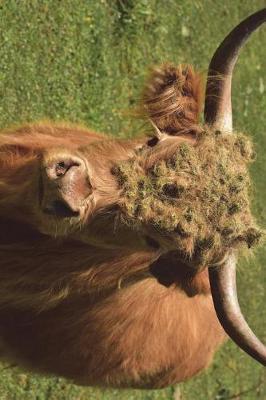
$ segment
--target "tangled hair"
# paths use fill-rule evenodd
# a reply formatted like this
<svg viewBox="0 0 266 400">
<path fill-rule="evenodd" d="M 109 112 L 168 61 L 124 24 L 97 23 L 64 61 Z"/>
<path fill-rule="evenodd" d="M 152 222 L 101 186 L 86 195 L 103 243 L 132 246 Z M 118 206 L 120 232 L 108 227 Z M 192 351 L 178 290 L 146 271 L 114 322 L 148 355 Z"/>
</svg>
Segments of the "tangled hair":
<svg viewBox="0 0 266 400">
<path fill-rule="evenodd" d="M 198 123 L 199 114 L 201 110 L 203 94 L 203 87 L 201 75 L 194 71 L 193 67 L 189 65 L 183 65 L 175 66 L 171 64 L 164 64 L 152 70 L 145 86 L 142 96 L 141 106 L 143 115 L 149 117 L 159 130 L 171 135 L 189 133 L 198 133 L 201 129 Z"/>
</svg>

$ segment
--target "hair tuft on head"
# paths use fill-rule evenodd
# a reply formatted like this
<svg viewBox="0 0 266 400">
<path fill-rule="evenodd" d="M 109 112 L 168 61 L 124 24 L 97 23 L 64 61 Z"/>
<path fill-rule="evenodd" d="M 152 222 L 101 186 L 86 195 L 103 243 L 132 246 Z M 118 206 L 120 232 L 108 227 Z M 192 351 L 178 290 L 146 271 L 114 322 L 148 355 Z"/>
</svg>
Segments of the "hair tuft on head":
<svg viewBox="0 0 266 400">
<path fill-rule="evenodd" d="M 196 133 L 202 130 L 198 123 L 199 114 L 201 110 L 203 90 L 202 79 L 199 73 L 195 72 L 192 66 L 186 65 L 180 65 L 177 67 L 171 64 L 164 64 L 152 70 L 143 91 L 142 100 L 142 113 L 152 121 L 156 125 L 159 130 L 171 135 L 186 133 Z"/>
</svg>

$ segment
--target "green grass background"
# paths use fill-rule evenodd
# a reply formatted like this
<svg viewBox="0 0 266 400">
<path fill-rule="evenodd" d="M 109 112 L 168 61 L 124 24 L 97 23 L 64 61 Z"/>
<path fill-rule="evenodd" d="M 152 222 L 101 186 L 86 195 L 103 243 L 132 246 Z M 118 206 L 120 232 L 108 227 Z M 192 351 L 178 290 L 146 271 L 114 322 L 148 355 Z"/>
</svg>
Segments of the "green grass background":
<svg viewBox="0 0 266 400">
<path fill-rule="evenodd" d="M 208 0 L 204 1 L 180 0 L 86 0 L 0 0 L 0 126 L 5 127 L 15 123 L 41 119 L 64 120 L 83 123 L 91 127 L 120 137 L 133 136 L 140 130 L 140 124 L 129 116 L 136 103 L 148 66 L 168 60 L 177 63 L 191 63 L 201 71 L 206 72 L 210 58 L 217 45 L 228 31 L 242 19 L 265 5 L 264 0 Z M 255 183 L 253 207 L 261 226 L 266 227 L 266 178 L 266 141 L 265 128 L 266 118 L 266 47 L 265 28 L 255 33 L 243 51 L 236 68 L 233 85 L 234 124 L 236 129 L 247 132 L 254 138 L 257 150 L 257 160 L 252 167 L 252 175 Z M 262 368 L 236 347 L 232 342 L 228 342 L 217 355 L 211 367 L 198 377 L 179 386 L 182 399 L 190 400 L 265 399 L 265 374 Z M 100 400 L 126 399 L 131 400 L 153 400 L 174 399 L 174 387 L 159 391 L 106 390 L 78 387 L 60 378 L 47 378 L 28 373 L 18 368 L 10 368 L 6 365 L 0 365 L 0 400 L 66 399 L 75 400 L 95 399 Z M 261 338 L 266 342 L 265 331 L 266 309 L 265 302 L 266 250 L 263 246 L 255 254 L 254 258 L 240 261 L 238 276 L 241 306 L 250 324 Z"/>
</svg>

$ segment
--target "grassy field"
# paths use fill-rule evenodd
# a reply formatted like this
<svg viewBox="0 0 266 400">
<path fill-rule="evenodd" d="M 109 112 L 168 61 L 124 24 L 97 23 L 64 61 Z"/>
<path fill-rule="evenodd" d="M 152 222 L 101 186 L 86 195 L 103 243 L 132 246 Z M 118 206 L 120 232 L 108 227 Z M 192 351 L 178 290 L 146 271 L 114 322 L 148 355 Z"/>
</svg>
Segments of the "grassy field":
<svg viewBox="0 0 266 400">
<path fill-rule="evenodd" d="M 97 0 L 0 0 L 0 126 L 5 127 L 15 123 L 46 118 L 83 123 L 93 128 L 121 137 L 136 135 L 141 125 L 130 117 L 130 112 L 135 106 L 148 66 L 168 60 L 177 63 L 187 62 L 195 65 L 199 70 L 206 72 L 211 54 L 227 32 L 243 18 L 265 5 L 263 0 L 244 1 L 192 0 Z M 255 140 L 258 157 L 251 170 L 255 185 L 253 207 L 261 226 L 266 227 L 266 188 L 265 184 L 266 164 L 266 136 L 264 128 L 266 124 L 265 68 L 266 64 L 265 29 L 261 29 L 252 38 L 242 53 L 235 72 L 233 98 L 235 129 L 250 133 Z M 225 400 L 229 399 L 260 400 L 265 399 L 265 376 L 262 368 L 249 358 L 232 343 L 228 342 L 217 355 L 211 367 L 198 377 L 179 386 L 182 400 Z M 2 364 L 0 378 L 0 400 L 64 400 L 111 400 L 115 399 L 140 400 L 153 400 L 174 399 L 175 387 L 157 391 L 126 391 L 80 388 L 60 378 L 45 378 L 30 374 L 18 368 L 9 368 Z M 239 268 L 239 281 L 241 305 L 250 324 L 261 338 L 266 342 L 265 329 L 266 314 L 265 299 L 265 281 L 266 247 L 258 249 L 253 259 L 241 261 Z"/>
</svg>

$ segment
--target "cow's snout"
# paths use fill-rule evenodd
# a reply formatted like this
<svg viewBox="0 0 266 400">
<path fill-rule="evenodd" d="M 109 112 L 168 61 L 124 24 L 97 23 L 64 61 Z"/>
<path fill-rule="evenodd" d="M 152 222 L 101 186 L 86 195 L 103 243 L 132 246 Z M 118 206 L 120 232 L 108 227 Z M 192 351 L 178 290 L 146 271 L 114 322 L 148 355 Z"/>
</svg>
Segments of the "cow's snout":
<svg viewBox="0 0 266 400">
<path fill-rule="evenodd" d="M 81 158 L 74 156 L 69 156 L 65 154 L 53 156 L 52 154 L 49 154 L 44 157 L 41 174 L 40 185 L 40 202 L 42 211 L 46 214 L 62 218 L 71 217 L 77 217 L 80 215 L 86 199 L 90 195 L 92 190 L 88 176 L 88 172 L 85 163 Z"/>
</svg>

